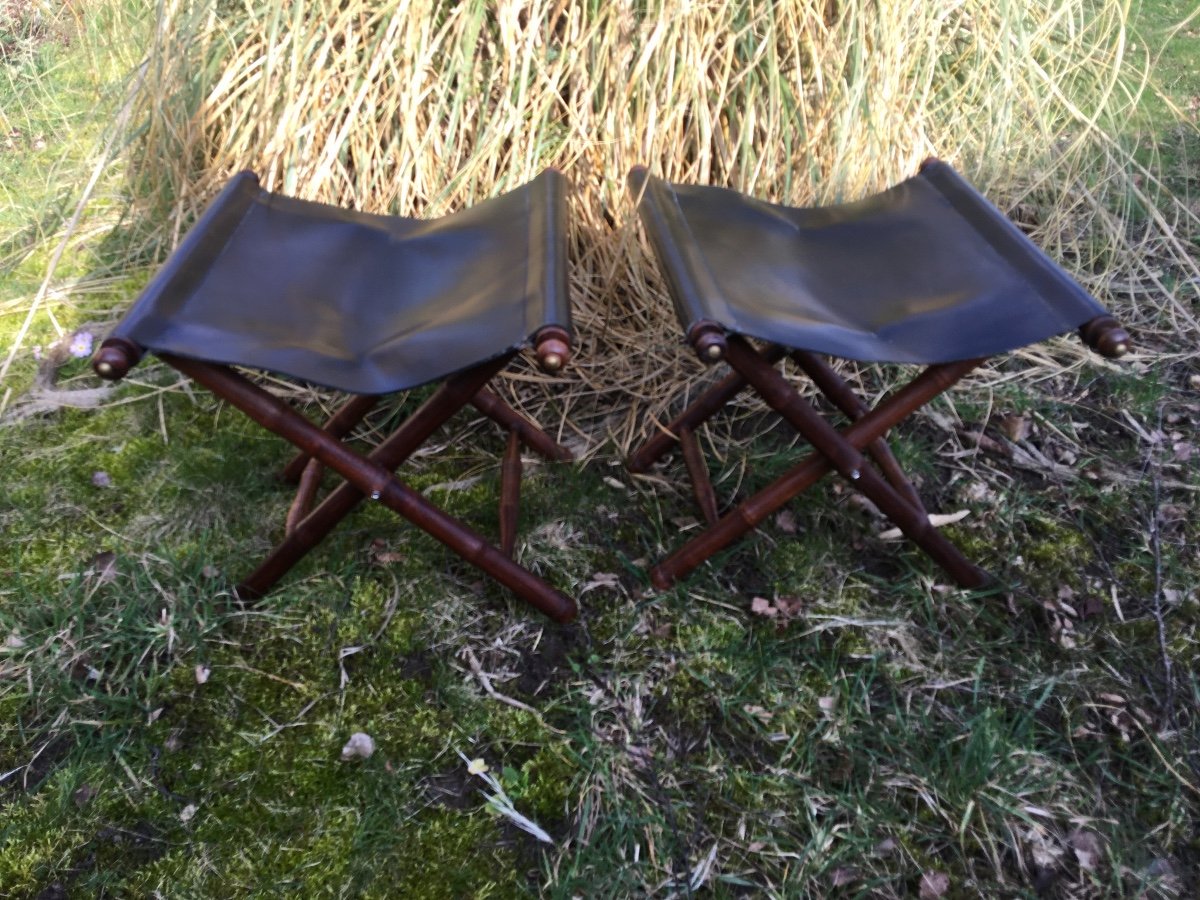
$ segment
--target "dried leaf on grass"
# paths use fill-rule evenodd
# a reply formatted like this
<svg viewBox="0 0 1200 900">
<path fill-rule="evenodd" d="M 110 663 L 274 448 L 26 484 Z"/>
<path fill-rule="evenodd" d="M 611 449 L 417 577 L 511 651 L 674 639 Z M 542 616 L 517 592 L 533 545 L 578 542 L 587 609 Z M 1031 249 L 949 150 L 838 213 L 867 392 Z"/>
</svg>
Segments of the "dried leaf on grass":
<svg viewBox="0 0 1200 900">
<path fill-rule="evenodd" d="M 945 895 L 951 887 L 951 879 L 947 874 L 937 871 L 930 871 L 922 874 L 919 885 L 919 900 L 937 900 Z"/>
<path fill-rule="evenodd" d="M 88 805 L 99 793 L 98 789 L 87 783 L 84 783 L 72 793 L 72 800 L 76 807 L 82 808 Z"/>
<path fill-rule="evenodd" d="M 1102 838 L 1094 831 L 1082 829 L 1076 829 L 1068 835 L 1067 842 L 1074 854 L 1077 863 L 1081 870 L 1091 872 L 1096 871 L 1104 855 L 1104 846 Z"/>
<path fill-rule="evenodd" d="M 114 582 L 118 575 L 116 554 L 111 551 L 100 551 L 88 561 L 87 566 L 83 573 L 84 577 L 96 585 L 102 585 Z"/>
<path fill-rule="evenodd" d="M 618 575 L 614 573 L 600 572 L 595 572 L 592 576 L 583 586 L 578 589 L 578 594 L 582 595 L 596 589 L 601 588 L 615 589 L 620 587 L 620 580 Z"/>
<path fill-rule="evenodd" d="M 403 562 L 407 555 L 400 551 L 390 549 L 386 540 L 380 538 L 372 539 L 368 552 L 368 560 L 372 565 L 383 566 Z"/>
<path fill-rule="evenodd" d="M 784 597 L 769 601 L 761 597 L 754 597 L 751 602 L 750 609 L 751 614 L 775 621 L 780 628 L 786 627 L 790 622 L 803 616 L 805 605 L 801 599 Z"/>
<path fill-rule="evenodd" d="M 775 527 L 781 532 L 785 534 L 792 535 L 796 534 L 798 530 L 798 525 L 794 513 L 787 509 L 782 509 L 775 515 L 774 520 Z"/>
<path fill-rule="evenodd" d="M 1032 434 L 1032 425 L 1028 416 L 1019 414 L 1002 416 L 996 423 L 1007 439 L 1015 443 L 1025 440 Z"/>
<path fill-rule="evenodd" d="M 359 759 L 368 759 L 375 751 L 375 743 L 371 736 L 363 732 L 354 732 L 341 750 L 341 759 L 345 761 Z"/>
<path fill-rule="evenodd" d="M 830 874 L 830 885 L 835 888 L 842 887 L 852 884 L 861 879 L 861 873 L 858 868 L 851 866 L 834 868 Z"/>
</svg>

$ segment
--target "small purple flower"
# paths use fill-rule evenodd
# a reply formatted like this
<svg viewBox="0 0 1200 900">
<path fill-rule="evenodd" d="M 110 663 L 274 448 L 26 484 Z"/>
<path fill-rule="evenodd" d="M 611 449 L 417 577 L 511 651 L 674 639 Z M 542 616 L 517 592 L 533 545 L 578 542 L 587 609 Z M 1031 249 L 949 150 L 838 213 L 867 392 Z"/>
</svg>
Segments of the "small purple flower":
<svg viewBox="0 0 1200 900">
<path fill-rule="evenodd" d="M 77 331 L 72 337 L 68 349 L 69 353 L 76 358 L 84 358 L 90 356 L 92 352 L 93 342 L 93 336 L 90 332 L 84 331 Z"/>
<path fill-rule="evenodd" d="M 91 479 L 94 486 L 101 488 L 105 488 L 111 486 L 112 482 L 110 477 L 107 472 L 100 470 L 94 472 Z"/>
</svg>

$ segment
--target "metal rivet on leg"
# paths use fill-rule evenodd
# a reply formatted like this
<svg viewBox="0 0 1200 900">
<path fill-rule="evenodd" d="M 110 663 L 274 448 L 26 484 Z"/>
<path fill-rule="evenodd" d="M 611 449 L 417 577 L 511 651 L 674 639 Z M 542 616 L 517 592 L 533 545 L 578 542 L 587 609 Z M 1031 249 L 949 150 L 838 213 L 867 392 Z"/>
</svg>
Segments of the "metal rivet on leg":
<svg viewBox="0 0 1200 900">
<path fill-rule="evenodd" d="M 849 474 L 849 478 L 852 480 L 859 480 L 861 476 L 860 470 L 854 468 Z"/>
</svg>

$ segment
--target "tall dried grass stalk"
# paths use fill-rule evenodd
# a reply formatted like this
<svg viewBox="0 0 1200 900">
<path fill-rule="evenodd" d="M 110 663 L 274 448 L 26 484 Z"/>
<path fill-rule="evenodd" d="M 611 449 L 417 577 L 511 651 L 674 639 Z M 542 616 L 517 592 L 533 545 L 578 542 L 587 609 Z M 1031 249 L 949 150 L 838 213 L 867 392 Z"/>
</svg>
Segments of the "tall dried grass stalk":
<svg viewBox="0 0 1200 900">
<path fill-rule="evenodd" d="M 129 158 L 135 192 L 159 252 L 174 242 L 203 202 L 238 168 L 255 168 L 268 188 L 378 212 L 436 216 L 513 187 L 553 164 L 574 181 L 574 284 L 582 353 L 572 370 L 569 415 L 578 428 L 626 444 L 698 368 L 686 355 L 623 186 L 629 167 L 642 162 L 669 179 L 731 186 L 779 202 L 802 204 L 851 199 L 907 176 L 929 154 L 949 159 L 1035 230 L 1035 237 L 1146 337 L 1198 332 L 1193 313 L 1159 282 L 1163 261 L 1200 277 L 1183 235 L 1198 233 L 1196 212 L 1154 196 L 1155 179 L 1135 166 L 1114 136 L 1132 112 L 1142 86 L 1127 58 L 1125 7 L 1121 0 L 958 0 L 954 2 L 819 0 L 684 0 L 680 2 L 550 0 L 444 3 L 367 0 L 255 0 L 225 4 L 162 0 L 136 120 L 141 128 Z M 1079 359 L 1065 342 L 1052 354 L 1054 366 Z"/>
</svg>

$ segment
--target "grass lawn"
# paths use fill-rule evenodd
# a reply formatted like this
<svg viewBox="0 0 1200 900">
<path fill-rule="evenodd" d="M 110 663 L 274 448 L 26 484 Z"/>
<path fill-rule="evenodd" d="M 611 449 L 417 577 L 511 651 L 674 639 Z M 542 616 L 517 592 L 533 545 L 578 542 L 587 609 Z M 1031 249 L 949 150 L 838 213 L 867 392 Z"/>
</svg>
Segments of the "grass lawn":
<svg viewBox="0 0 1200 900">
<path fill-rule="evenodd" d="M 1200 281 L 1157 245 L 1137 243 L 1156 207 L 1131 205 L 1113 218 L 1143 253 L 1144 278 L 1115 290 L 1128 310 L 1168 294 L 1180 313 L 1175 330 L 1158 322 L 1126 362 L 1085 358 L 1066 340 L 994 363 L 891 436 L 931 510 L 968 513 L 946 531 L 1004 586 L 964 593 L 911 546 L 879 539 L 884 524 L 830 479 L 671 592 L 653 592 L 644 569 L 698 526 L 678 460 L 641 478 L 620 466 L 621 423 L 581 401 L 606 374 L 585 345 L 571 401 L 556 400 L 524 370 L 504 388 L 586 451 L 580 464 L 528 464 L 517 558 L 580 599 L 579 622 L 551 625 L 426 537 L 377 507 L 361 509 L 262 602 L 239 603 L 229 588 L 276 540 L 292 494 L 271 478 L 287 447 L 151 358 L 117 388 L 103 386 L 67 347 L 76 332 L 100 335 L 143 285 L 163 249 L 137 212 L 144 199 L 130 179 L 129 84 L 142 52 L 117 38 L 145 24 L 115 4 L 69 4 L 56 16 L 31 1 L 0 0 L 0 736 L 0 897 L 629 897 L 1187 897 L 1200 895 L 1200 518 L 1196 515 L 1200 370 L 1193 353 Z M 1154 83 L 1119 139 L 1197 215 L 1200 184 L 1200 19 L 1183 3 L 1161 0 L 1135 8 L 1131 53 L 1150 53 Z M 453 513 L 492 534 L 503 438 L 490 422 L 462 413 L 402 475 Z M 807 451 L 750 403 L 704 432 L 719 495 L 748 497 Z M 373 415 L 356 439 L 365 445 L 424 397 L 416 390 Z M 343 746 L 359 731 L 374 740 L 370 757 L 343 759 Z M 331 398 L 294 388 L 289 393 L 318 419 Z M 1178 222 L 1177 241 L 1200 255 L 1195 219 Z M 542 841 L 497 809 L 507 803 L 550 837 Z M 867 369 L 861 383 L 876 396 L 894 376 Z"/>
</svg>

